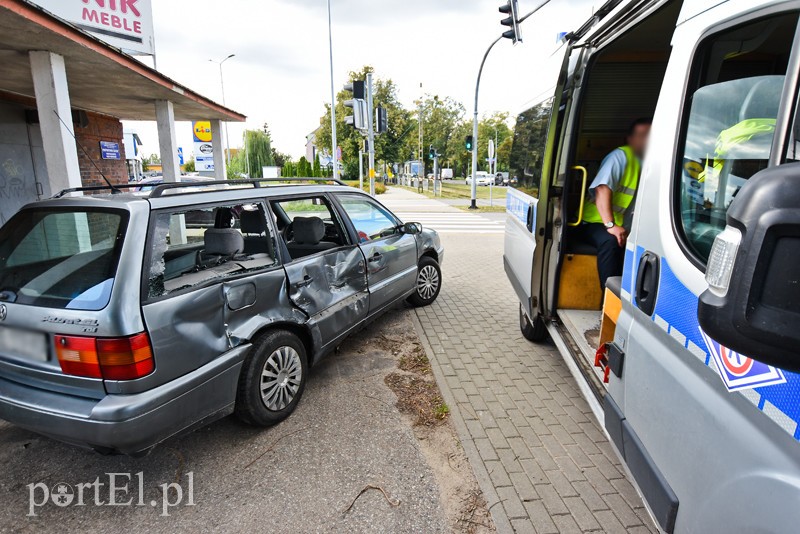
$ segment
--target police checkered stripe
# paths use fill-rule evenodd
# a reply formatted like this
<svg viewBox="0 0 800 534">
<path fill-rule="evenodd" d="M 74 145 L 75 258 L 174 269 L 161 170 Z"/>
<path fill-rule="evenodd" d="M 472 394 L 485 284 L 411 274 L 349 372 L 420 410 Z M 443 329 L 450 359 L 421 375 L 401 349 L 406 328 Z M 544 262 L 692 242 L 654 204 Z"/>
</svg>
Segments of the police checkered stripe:
<svg viewBox="0 0 800 534">
<path fill-rule="evenodd" d="M 715 373 L 719 374 L 720 370 L 718 368 L 715 359 L 706 351 L 689 340 L 687 345 L 687 337 L 669 324 L 663 318 L 656 314 L 653 319 L 654 323 L 674 339 L 680 343 L 692 354 L 702 361 Z M 765 401 L 763 406 L 760 410 L 768 417 L 791 436 L 794 437 L 798 427 L 798 422 L 794 420 L 769 401 Z M 741 395 L 758 408 L 761 400 L 761 396 L 756 390 L 749 389 L 735 391 L 730 393 Z"/>
</svg>

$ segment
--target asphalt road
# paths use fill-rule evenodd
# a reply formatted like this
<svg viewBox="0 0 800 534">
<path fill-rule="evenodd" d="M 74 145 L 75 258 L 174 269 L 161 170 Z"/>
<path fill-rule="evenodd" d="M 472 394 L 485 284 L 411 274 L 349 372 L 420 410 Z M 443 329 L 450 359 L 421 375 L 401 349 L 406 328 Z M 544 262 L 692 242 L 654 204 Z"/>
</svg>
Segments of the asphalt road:
<svg viewBox="0 0 800 534">
<path fill-rule="evenodd" d="M 67 446 L 0 421 L 0 531 L 5 532 L 190 532 L 245 531 L 282 532 L 447 532 L 449 527 L 441 505 L 439 487 L 410 426 L 394 405 L 395 397 L 384 383 L 384 376 L 396 368 L 396 354 L 379 339 L 380 332 L 397 329 L 415 335 L 405 308 L 390 313 L 357 336 L 312 371 L 305 394 L 296 412 L 282 424 L 267 430 L 248 427 L 229 417 L 188 435 L 165 442 L 144 459 L 101 455 Z M 116 502 L 134 501 L 124 506 L 94 505 L 94 486 L 84 489 L 84 506 L 77 506 L 77 484 L 100 481 L 99 500 L 109 502 L 109 473 L 117 473 L 116 486 L 130 485 L 127 492 L 116 493 Z M 162 484 L 178 483 L 183 493 L 181 504 L 165 509 Z M 180 495 L 176 488 L 167 488 L 167 502 L 177 503 Z M 377 489 L 369 489 L 347 510 L 362 489 L 370 485 L 386 490 L 386 497 Z M 66 501 L 72 494 L 72 503 L 62 507 L 53 503 L 62 497 Z M 31 508 L 31 501 L 42 504 L 49 491 L 52 499 L 46 504 Z"/>
</svg>

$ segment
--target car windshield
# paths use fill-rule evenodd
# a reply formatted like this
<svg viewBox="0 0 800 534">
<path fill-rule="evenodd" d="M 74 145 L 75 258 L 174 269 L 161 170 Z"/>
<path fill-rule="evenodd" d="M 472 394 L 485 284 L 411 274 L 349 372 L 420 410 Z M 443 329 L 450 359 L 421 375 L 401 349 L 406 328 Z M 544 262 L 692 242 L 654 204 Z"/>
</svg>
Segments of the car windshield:
<svg viewBox="0 0 800 534">
<path fill-rule="evenodd" d="M 88 310 L 100 310 L 108 304 L 115 277 L 127 219 L 126 212 L 82 209 L 76 210 L 40 210 L 22 210 L 0 229 L 0 298 L 8 302 L 63 309 Z"/>
</svg>

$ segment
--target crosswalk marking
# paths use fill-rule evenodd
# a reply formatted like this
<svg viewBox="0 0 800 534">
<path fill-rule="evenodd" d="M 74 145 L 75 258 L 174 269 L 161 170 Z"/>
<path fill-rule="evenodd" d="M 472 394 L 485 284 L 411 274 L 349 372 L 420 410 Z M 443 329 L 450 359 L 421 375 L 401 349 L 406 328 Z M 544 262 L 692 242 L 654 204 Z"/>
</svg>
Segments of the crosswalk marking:
<svg viewBox="0 0 800 534">
<path fill-rule="evenodd" d="M 424 226 L 435 230 L 440 233 L 465 234 L 471 233 L 490 234 L 504 234 L 504 222 L 491 220 L 473 214 L 460 212 L 420 212 L 398 211 L 394 213 L 402 220 L 408 222 L 419 222 Z"/>
</svg>

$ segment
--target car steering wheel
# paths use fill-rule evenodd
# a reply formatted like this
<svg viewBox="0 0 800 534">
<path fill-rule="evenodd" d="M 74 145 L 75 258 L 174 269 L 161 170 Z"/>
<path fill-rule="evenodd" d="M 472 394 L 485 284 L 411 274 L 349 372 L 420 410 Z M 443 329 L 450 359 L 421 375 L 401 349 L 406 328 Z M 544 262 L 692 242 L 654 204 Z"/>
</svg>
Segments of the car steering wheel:
<svg viewBox="0 0 800 534">
<path fill-rule="evenodd" d="M 283 230 L 282 234 L 285 242 L 288 243 L 293 240 L 293 222 L 290 222 Z"/>
</svg>

